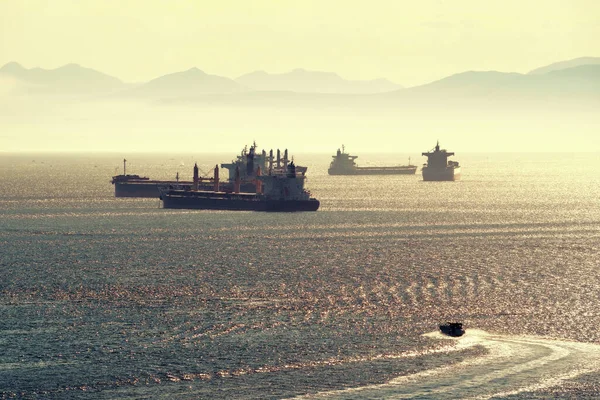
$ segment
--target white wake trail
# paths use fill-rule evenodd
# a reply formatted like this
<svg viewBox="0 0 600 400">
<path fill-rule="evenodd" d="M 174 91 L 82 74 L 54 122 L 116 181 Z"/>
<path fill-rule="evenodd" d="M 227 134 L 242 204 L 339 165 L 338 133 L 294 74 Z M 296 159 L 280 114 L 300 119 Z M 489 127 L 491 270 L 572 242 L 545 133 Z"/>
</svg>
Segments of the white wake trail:
<svg viewBox="0 0 600 400">
<path fill-rule="evenodd" d="M 564 381 L 585 373 L 600 371 L 600 345 L 565 341 L 533 336 L 514 336 L 490 334 L 480 330 L 469 329 L 465 336 L 457 339 L 449 338 L 435 332 L 426 334 L 425 336 L 455 340 L 457 348 L 467 348 L 479 345 L 488 349 L 485 355 L 447 366 L 396 378 L 386 383 L 336 391 L 323 392 L 301 397 L 307 399 L 394 399 L 416 398 L 429 399 L 475 399 L 480 400 L 506 396 L 555 386 Z"/>
</svg>

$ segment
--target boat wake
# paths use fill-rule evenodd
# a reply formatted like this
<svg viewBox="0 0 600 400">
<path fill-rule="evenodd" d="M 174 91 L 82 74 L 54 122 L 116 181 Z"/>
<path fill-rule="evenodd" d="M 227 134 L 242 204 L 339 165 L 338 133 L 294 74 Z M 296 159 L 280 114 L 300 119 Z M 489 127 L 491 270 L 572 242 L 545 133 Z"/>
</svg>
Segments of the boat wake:
<svg viewBox="0 0 600 400">
<path fill-rule="evenodd" d="M 456 341 L 457 347 L 464 349 L 474 346 L 484 346 L 488 351 L 485 355 L 447 366 L 396 378 L 384 384 L 373 385 L 336 391 L 323 392 L 303 397 L 307 399 L 333 398 L 354 399 L 374 398 L 399 399 L 407 398 L 484 399 L 507 396 L 556 386 L 579 375 L 600 370 L 600 345 L 565 341 L 533 336 L 513 336 L 492 334 L 479 330 L 468 329 L 466 335 L 460 338 L 450 338 L 437 332 L 428 333 L 426 336 Z"/>
</svg>

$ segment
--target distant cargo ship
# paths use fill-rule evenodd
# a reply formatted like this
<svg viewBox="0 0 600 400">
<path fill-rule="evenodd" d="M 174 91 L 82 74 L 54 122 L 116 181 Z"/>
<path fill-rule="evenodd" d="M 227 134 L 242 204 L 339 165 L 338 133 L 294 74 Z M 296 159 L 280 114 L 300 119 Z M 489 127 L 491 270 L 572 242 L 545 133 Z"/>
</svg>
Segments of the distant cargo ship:
<svg viewBox="0 0 600 400">
<path fill-rule="evenodd" d="M 286 173 L 274 173 L 262 176 L 259 167 L 256 177 L 256 193 L 244 193 L 240 191 L 240 170 L 237 166 L 234 181 L 234 191 L 229 193 L 220 191 L 219 184 L 219 168 L 215 166 L 214 175 L 214 189 L 210 191 L 197 190 L 197 165 L 194 169 L 194 186 L 193 190 L 169 189 L 162 189 L 160 198 L 163 203 L 163 208 L 176 209 L 199 209 L 220 210 L 290 212 L 297 211 L 316 211 L 319 207 L 320 203 L 317 199 L 310 197 L 310 193 L 304 189 L 305 175 L 297 172 L 293 161 L 288 164 Z"/>
<path fill-rule="evenodd" d="M 282 158 L 280 150 L 277 150 L 277 156 L 275 160 L 272 149 L 267 157 L 265 150 L 257 154 L 255 142 L 249 150 L 245 147 L 235 161 L 221 164 L 221 167 L 229 170 L 229 180 L 219 185 L 222 191 L 233 191 L 233 184 L 236 168 L 240 171 L 241 182 L 240 187 L 242 192 L 255 192 L 254 178 L 259 167 L 263 171 L 270 171 L 275 174 L 284 172 L 289 163 L 287 148 Z M 115 187 L 115 197 L 134 197 L 157 198 L 161 195 L 158 187 L 170 187 L 184 189 L 192 189 L 193 181 L 180 181 L 177 174 L 176 180 L 155 180 L 137 175 L 126 174 L 126 160 L 123 159 L 123 174 L 113 176 L 111 182 Z M 200 178 L 198 184 L 201 190 L 211 190 L 213 186 L 212 178 Z M 306 174 L 307 167 L 296 166 L 296 171 L 301 174 Z"/>
<path fill-rule="evenodd" d="M 460 179 L 461 173 L 461 169 L 459 163 L 455 161 L 448 161 L 448 157 L 453 156 L 455 152 L 448 152 L 444 149 L 440 149 L 438 141 L 433 151 L 427 152 L 423 152 L 422 155 L 427 157 L 428 159 L 427 163 L 423 165 L 422 172 L 424 182 L 425 181 L 455 181 Z"/>
<path fill-rule="evenodd" d="M 353 156 L 345 152 L 345 147 L 342 145 L 342 150 L 338 149 L 336 155 L 332 156 L 333 159 L 328 170 L 329 175 L 385 175 L 408 174 L 415 174 L 418 166 L 410 165 L 410 159 L 409 161 L 409 165 L 401 166 L 377 167 L 359 167 L 354 160 L 359 156 Z"/>
<path fill-rule="evenodd" d="M 191 188 L 193 183 L 190 181 L 180 181 L 177 174 L 175 181 L 161 180 L 152 180 L 148 177 L 144 177 L 134 174 L 126 174 L 126 166 L 127 160 L 123 159 L 123 174 L 119 175 L 113 176 L 111 182 L 115 187 L 115 197 L 131 197 L 152 198 L 156 198 L 160 196 L 159 186 L 176 186 L 182 188 Z"/>
</svg>

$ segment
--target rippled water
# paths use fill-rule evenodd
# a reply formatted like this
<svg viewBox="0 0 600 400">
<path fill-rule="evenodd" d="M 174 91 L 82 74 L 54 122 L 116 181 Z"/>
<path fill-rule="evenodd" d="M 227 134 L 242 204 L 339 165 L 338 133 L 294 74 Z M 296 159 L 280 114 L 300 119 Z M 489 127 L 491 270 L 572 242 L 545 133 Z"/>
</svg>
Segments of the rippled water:
<svg viewBox="0 0 600 400">
<path fill-rule="evenodd" d="M 469 398 L 600 397 L 600 272 L 600 154 L 463 154 L 454 157 L 464 166 L 462 182 L 421 182 L 420 175 L 387 177 L 327 177 L 328 155 L 296 155 L 297 163 L 309 166 L 308 188 L 323 204 L 317 213 L 274 214 L 243 212 L 163 210 L 155 199 L 114 199 L 109 179 L 121 165 L 120 155 L 5 155 L 0 156 L 0 397 L 101 398 Z M 189 178 L 195 159 L 205 172 L 213 165 L 230 159 L 232 155 L 160 155 L 131 155 L 128 172 L 159 178 Z M 438 323 L 448 320 L 464 321 L 468 333 L 461 339 L 449 339 L 436 332 Z M 361 155 L 361 165 L 402 163 L 409 156 Z"/>
</svg>

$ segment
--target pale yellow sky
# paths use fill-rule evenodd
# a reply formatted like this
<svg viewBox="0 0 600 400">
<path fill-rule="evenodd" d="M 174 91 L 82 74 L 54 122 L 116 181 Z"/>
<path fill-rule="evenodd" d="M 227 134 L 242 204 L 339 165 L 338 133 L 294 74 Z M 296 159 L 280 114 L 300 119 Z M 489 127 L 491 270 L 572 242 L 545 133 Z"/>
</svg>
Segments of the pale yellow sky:
<svg viewBox="0 0 600 400">
<path fill-rule="evenodd" d="M 128 0 L 117 1 L 105 0 L 0 0 L 0 65 L 14 60 L 28 67 L 54 68 L 72 62 L 102 71 L 128 81 L 142 81 L 195 66 L 209 73 L 232 77 L 256 70 L 279 72 L 300 68 L 337 72 L 346 79 L 369 79 L 384 77 L 406 86 L 421 84 L 466 70 L 492 70 L 524 72 L 552 62 L 584 56 L 600 56 L 600 0 L 413 0 L 409 1 L 389 0 L 354 1 L 348 0 L 254 1 Z"/>
</svg>

